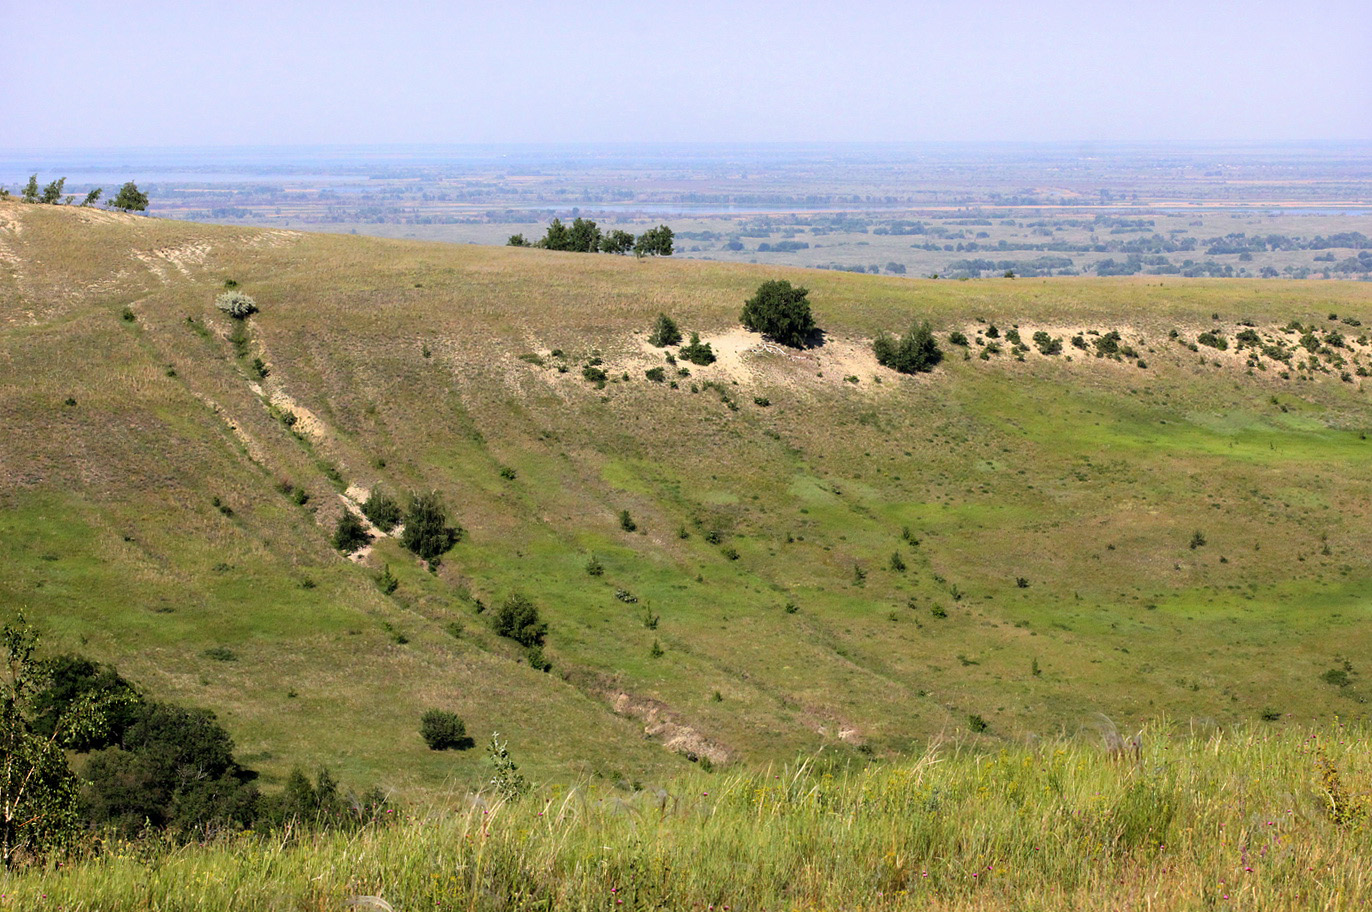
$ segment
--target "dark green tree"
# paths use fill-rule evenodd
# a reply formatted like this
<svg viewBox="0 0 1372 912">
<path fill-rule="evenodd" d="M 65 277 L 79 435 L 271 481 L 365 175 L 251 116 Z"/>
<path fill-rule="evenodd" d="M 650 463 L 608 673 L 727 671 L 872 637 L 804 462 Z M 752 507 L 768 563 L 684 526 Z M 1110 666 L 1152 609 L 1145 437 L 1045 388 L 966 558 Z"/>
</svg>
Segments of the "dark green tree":
<svg viewBox="0 0 1372 912">
<path fill-rule="evenodd" d="M 754 296 L 746 301 L 740 316 L 741 323 L 749 330 L 760 333 L 783 345 L 799 348 L 805 345 L 816 330 L 807 297 L 809 291 L 802 287 L 793 287 L 787 280 L 770 280 L 760 285 Z"/>
<path fill-rule="evenodd" d="M 336 526 L 332 541 L 334 547 L 346 554 L 350 554 L 371 543 L 372 537 L 367 531 L 362 521 L 351 510 L 345 509 L 340 516 Z"/>
<path fill-rule="evenodd" d="M 432 750 L 465 749 L 474 746 L 474 740 L 468 736 L 464 722 L 456 713 L 438 709 L 429 709 L 421 717 L 420 733 L 428 747 Z"/>
<path fill-rule="evenodd" d="M 546 230 L 545 237 L 538 242 L 537 246 L 551 250 L 568 250 L 570 241 L 568 228 L 558 218 L 554 218 Z"/>
<path fill-rule="evenodd" d="M 409 508 L 406 513 L 402 544 L 413 553 L 425 560 L 432 561 L 445 553 L 460 541 L 463 533 L 461 528 L 448 525 L 445 508 L 439 495 L 435 492 L 412 495 Z"/>
<path fill-rule="evenodd" d="M 386 494 L 383 490 L 378 487 L 372 489 L 366 501 L 362 504 L 361 509 L 364 516 L 383 533 L 388 533 L 401 521 L 401 510 L 397 502 Z"/>
<path fill-rule="evenodd" d="M 110 207 L 129 212 L 146 210 L 150 199 L 147 194 L 140 191 L 134 181 L 129 181 L 122 186 L 114 199 L 109 202 Z"/>
<path fill-rule="evenodd" d="M 527 247 L 532 246 L 522 233 L 518 233 L 510 236 L 506 245 L 516 247 Z"/>
<path fill-rule="evenodd" d="M 87 207 L 95 205 L 98 201 L 103 192 L 102 188 L 93 188 L 86 196 L 81 204 L 82 207 Z"/>
<path fill-rule="evenodd" d="M 593 253 L 599 250 L 601 239 L 601 232 L 594 221 L 577 217 L 568 231 L 567 245 L 564 249 L 576 252 L 582 252 Z"/>
<path fill-rule="evenodd" d="M 659 314 L 649 337 L 649 344 L 658 347 L 665 347 L 679 344 L 682 339 L 682 335 L 675 321 L 665 314 Z"/>
<path fill-rule="evenodd" d="M 40 199 L 40 192 L 36 174 L 32 174 L 22 192 L 22 200 L 27 203 L 38 203 Z"/>
<path fill-rule="evenodd" d="M 35 731 L 33 701 L 43 685 L 43 669 L 33 656 L 38 637 L 21 616 L 15 624 L 7 624 L 0 632 L 0 647 L 4 653 L 4 666 L 0 684 L 0 859 L 7 869 L 22 858 L 39 858 L 68 842 L 78 832 L 78 780 L 69 768 L 64 750 L 66 731 L 79 727 L 81 710 L 74 710 L 46 736 Z"/>
<path fill-rule="evenodd" d="M 879 334 L 873 344 L 873 350 L 879 364 L 900 372 L 910 374 L 929 371 L 941 361 L 943 356 L 927 322 L 921 322 L 913 325 L 903 338 L 897 339 L 884 332 Z"/>
<path fill-rule="evenodd" d="M 516 593 L 508 597 L 496 612 L 492 622 L 494 632 L 500 636 L 509 638 L 527 647 L 542 646 L 547 632 L 547 624 L 541 621 L 537 607 L 524 595 Z"/>
<path fill-rule="evenodd" d="M 61 199 L 66 179 L 67 178 L 63 177 L 47 184 L 43 189 L 40 200 L 41 203 L 53 205 L 58 204 Z"/>
</svg>

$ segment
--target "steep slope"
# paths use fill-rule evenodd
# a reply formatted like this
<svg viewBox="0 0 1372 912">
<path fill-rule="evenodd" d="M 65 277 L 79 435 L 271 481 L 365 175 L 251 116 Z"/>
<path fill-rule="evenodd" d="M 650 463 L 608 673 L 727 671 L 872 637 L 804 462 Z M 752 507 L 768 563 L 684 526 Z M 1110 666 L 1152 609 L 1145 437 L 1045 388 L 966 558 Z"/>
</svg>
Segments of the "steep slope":
<svg viewBox="0 0 1372 912">
<path fill-rule="evenodd" d="M 1369 646 L 1368 408 L 1358 369 L 1372 362 L 1360 322 L 1372 319 L 1372 285 L 1051 280 L 943 283 L 796 271 L 780 274 L 808 286 L 825 345 L 793 353 L 738 331 L 740 302 L 773 270 L 197 226 L 74 209 L 0 203 L 0 601 L 40 622 L 50 645 L 109 659 L 155 692 L 218 709 L 249 759 L 274 777 L 298 762 L 329 762 L 356 779 L 425 789 L 481 776 L 481 753 L 434 754 L 417 737 L 417 717 L 429 705 L 457 709 L 479 740 L 498 729 L 537 775 L 653 775 L 692 754 L 718 760 L 777 757 L 819 746 L 892 752 L 981 718 L 988 740 L 1074 726 L 1098 710 L 1128 722 L 1159 714 L 1216 719 L 1361 713 L 1358 658 Z M 337 517 L 377 485 L 393 493 L 437 489 L 468 534 L 431 574 L 388 537 L 351 562 L 328 545 Z M 867 340 L 918 318 L 973 337 L 931 374 L 905 378 L 875 365 Z M 492 635 L 483 610 L 519 590 L 550 620 L 548 675 L 528 667 L 518 646 Z M 715 365 L 667 365 L 645 334 L 660 310 L 718 347 Z M 227 278 L 255 297 L 262 311 L 238 328 L 212 305 Z M 1041 355 L 1029 341 L 1040 328 L 1065 342 L 1062 355 Z M 1027 353 L 990 337 L 990 324 L 1019 328 Z M 1321 679 L 1347 658 L 1354 670 L 1347 688 Z M 388 596 L 373 581 L 386 564 L 400 582 Z M 1228 350 L 1194 345 L 1201 332 L 1219 330 Z M 582 377 L 588 363 L 608 373 L 603 389 Z M 1093 356 L 1112 329 L 1123 352 Z M 1247 327 L 1263 341 L 1238 351 L 1234 337 Z M 676 386 L 644 377 L 656 365 Z"/>
</svg>

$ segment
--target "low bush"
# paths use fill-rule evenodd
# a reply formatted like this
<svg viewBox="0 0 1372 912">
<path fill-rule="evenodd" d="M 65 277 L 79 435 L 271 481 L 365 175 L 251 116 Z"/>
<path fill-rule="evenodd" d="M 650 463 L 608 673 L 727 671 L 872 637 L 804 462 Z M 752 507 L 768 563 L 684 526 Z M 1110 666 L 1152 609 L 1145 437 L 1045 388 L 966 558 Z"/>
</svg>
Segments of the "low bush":
<svg viewBox="0 0 1372 912">
<path fill-rule="evenodd" d="M 911 374 L 930 371 L 942 360 L 943 356 L 926 321 L 913 325 L 903 338 L 897 339 L 884 332 L 879 334 L 873 344 L 873 351 L 879 364 L 902 373 Z"/>
<path fill-rule="evenodd" d="M 238 290 L 230 290 L 220 294 L 215 301 L 216 307 L 234 319 L 240 320 L 245 319 L 258 311 L 258 307 L 252 297 Z"/>
<path fill-rule="evenodd" d="M 679 348 L 679 358 L 700 366 L 705 366 L 715 362 L 716 357 L 709 343 L 702 343 L 698 333 L 692 332 L 690 344 Z"/>
<path fill-rule="evenodd" d="M 398 503 L 378 487 L 372 489 L 366 501 L 362 504 L 361 509 L 364 516 L 383 533 L 389 533 L 400 521 L 402 512 Z"/>
<path fill-rule="evenodd" d="M 474 746 L 474 740 L 467 735 L 465 724 L 461 718 L 454 712 L 438 709 L 429 709 L 421 716 L 420 733 L 428 747 L 432 750 L 467 749 Z"/>
</svg>

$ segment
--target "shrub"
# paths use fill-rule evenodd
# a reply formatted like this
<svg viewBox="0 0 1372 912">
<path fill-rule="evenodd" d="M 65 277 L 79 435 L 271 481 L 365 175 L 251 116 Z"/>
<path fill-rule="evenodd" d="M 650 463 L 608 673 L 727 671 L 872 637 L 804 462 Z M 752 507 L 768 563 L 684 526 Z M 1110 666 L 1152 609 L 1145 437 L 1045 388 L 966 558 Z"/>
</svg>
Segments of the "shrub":
<svg viewBox="0 0 1372 912">
<path fill-rule="evenodd" d="M 889 563 L 891 570 L 899 573 L 903 572 L 908 568 L 899 551 L 894 551 L 891 555 Z"/>
<path fill-rule="evenodd" d="M 374 488 L 361 506 L 361 510 L 364 516 L 383 533 L 389 533 L 401 520 L 401 510 L 399 504 L 379 488 Z"/>
<path fill-rule="evenodd" d="M 969 347 L 969 341 L 966 335 L 960 331 L 954 331 L 949 334 L 948 339 L 949 344 L 964 347 Z"/>
<path fill-rule="evenodd" d="M 541 621 L 537 607 L 524 595 L 516 593 L 508 597 L 493 616 L 492 625 L 494 631 L 497 635 L 511 639 L 526 647 L 541 646 L 547 633 L 547 624 Z"/>
<path fill-rule="evenodd" d="M 586 563 L 585 568 L 587 574 L 593 577 L 601 577 L 604 573 L 604 568 L 600 561 L 593 554 Z"/>
<path fill-rule="evenodd" d="M 1047 356 L 1060 354 L 1062 350 L 1062 343 L 1061 339 L 1052 337 L 1044 331 L 1040 330 L 1035 332 L 1033 336 L 1033 340 L 1037 348 L 1043 355 Z"/>
<path fill-rule="evenodd" d="M 445 509 L 437 492 L 412 495 L 409 507 L 406 513 L 402 544 L 415 555 L 431 562 L 452 548 L 463 536 L 461 527 L 448 526 Z"/>
<path fill-rule="evenodd" d="M 1192 535 L 1189 542 L 1189 548 L 1194 550 L 1207 544 L 1207 539 L 1202 530 L 1195 530 Z"/>
<path fill-rule="evenodd" d="M 884 332 L 879 334 L 873 344 L 873 350 L 878 362 L 882 365 L 902 373 L 910 374 L 929 371 L 942 360 L 943 356 L 926 321 L 912 326 L 905 336 L 898 340 Z"/>
<path fill-rule="evenodd" d="M 396 591 L 398 587 L 398 580 L 392 573 L 387 563 L 376 579 L 378 587 L 384 594 L 389 595 Z"/>
<path fill-rule="evenodd" d="M 659 658 L 666 654 L 665 653 L 658 640 L 655 639 L 650 649 L 649 654 L 651 658 Z"/>
<path fill-rule="evenodd" d="M 349 510 L 345 509 L 337 523 L 332 540 L 333 546 L 344 553 L 349 554 L 369 544 L 372 538 L 359 518 Z"/>
<path fill-rule="evenodd" d="M 978 714 L 969 714 L 967 718 L 969 729 L 975 733 L 985 733 L 989 728 L 988 723 Z"/>
<path fill-rule="evenodd" d="M 595 384 L 602 389 L 608 380 L 608 376 L 604 370 L 599 367 L 592 365 L 588 365 L 583 368 L 582 374 L 584 380 Z"/>
<path fill-rule="evenodd" d="M 645 370 L 645 377 L 652 382 L 659 383 L 665 382 L 665 369 L 660 366 Z"/>
<path fill-rule="evenodd" d="M 1226 338 L 1221 334 L 1208 331 L 1200 334 L 1197 338 L 1198 344 L 1205 345 L 1220 350 L 1227 350 L 1229 346 Z"/>
<path fill-rule="evenodd" d="M 1321 675 L 1321 679 L 1328 684 L 1339 687 L 1348 687 L 1351 683 L 1350 673 L 1345 668 L 1336 668 L 1328 670 Z"/>
<path fill-rule="evenodd" d="M 771 280 L 761 284 L 754 296 L 746 301 L 740 316 L 740 322 L 748 329 L 766 336 L 783 345 L 799 348 L 804 346 L 816 329 L 807 298 L 808 290 L 802 287 L 794 287 L 786 280 Z"/>
<path fill-rule="evenodd" d="M 716 357 L 709 343 L 702 343 L 698 333 L 692 332 L 690 343 L 679 350 L 679 354 L 682 359 L 700 366 L 705 366 L 715 362 Z M 682 376 L 688 376 L 688 372 Z"/>
<path fill-rule="evenodd" d="M 465 724 L 457 714 L 449 711 L 437 709 L 429 709 L 421 717 L 420 733 L 428 747 L 432 750 L 465 749 L 474 746 L 474 740 L 467 736 Z"/>
<path fill-rule="evenodd" d="M 624 532 L 636 532 L 637 526 L 631 515 L 627 509 L 620 511 L 618 519 L 620 527 Z"/>
<path fill-rule="evenodd" d="M 678 345 L 682 339 L 682 335 L 675 321 L 665 314 L 659 314 L 657 318 L 648 340 L 651 345 L 658 347 L 664 347 Z"/>
<path fill-rule="evenodd" d="M 240 291 L 232 290 L 220 294 L 216 299 L 215 303 L 218 308 L 232 318 L 241 320 L 257 312 L 258 308 L 252 297 Z"/>
<path fill-rule="evenodd" d="M 259 357 L 253 359 L 251 366 L 251 371 L 254 377 L 260 380 L 265 378 L 269 375 L 269 370 L 263 360 Z"/>
<path fill-rule="evenodd" d="M 551 670 L 552 666 L 551 661 L 546 658 L 542 646 L 538 645 L 534 645 L 526 648 L 525 657 L 531 667 L 538 671 L 547 672 Z"/>
</svg>

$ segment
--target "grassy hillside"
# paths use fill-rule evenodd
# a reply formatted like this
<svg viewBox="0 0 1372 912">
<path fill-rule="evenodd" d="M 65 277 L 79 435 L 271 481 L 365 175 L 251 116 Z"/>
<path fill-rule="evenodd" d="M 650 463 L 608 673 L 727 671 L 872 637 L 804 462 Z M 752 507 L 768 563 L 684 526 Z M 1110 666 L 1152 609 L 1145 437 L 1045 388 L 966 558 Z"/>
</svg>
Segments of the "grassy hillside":
<svg viewBox="0 0 1372 912">
<path fill-rule="evenodd" d="M 1214 738 L 1150 730 L 1139 763 L 1080 743 L 1051 743 L 987 755 L 946 745 L 905 761 L 846 771 L 805 764 L 682 776 L 661 791 L 631 794 L 606 788 L 551 790 L 518 803 L 475 806 L 401 821 L 350 836 L 245 837 L 176 849 L 111 843 L 96 857 L 4 879 L 0 910 L 141 910 L 534 909 L 803 909 L 1350 910 L 1372 903 L 1366 856 L 1372 845 L 1368 816 L 1369 754 L 1365 729 L 1238 730 Z"/>
<path fill-rule="evenodd" d="M 1371 365 L 1372 284 L 1098 280 L 942 282 L 188 225 L 80 209 L 0 204 L 0 606 L 25 610 L 54 649 L 110 660 L 154 694 L 217 709 L 248 762 L 275 780 L 295 763 L 331 763 L 348 779 L 410 791 L 481 780 L 480 752 L 431 753 L 416 734 L 419 714 L 430 705 L 456 709 L 479 739 L 498 729 L 535 777 L 658 777 L 685 765 L 684 751 L 718 760 L 783 758 L 821 745 L 893 756 L 981 717 L 983 744 L 1077 729 L 1095 711 L 1128 728 L 1160 716 L 1221 722 L 1362 716 L 1372 601 L 1369 409 L 1359 368 Z M 337 517 L 377 485 L 395 494 L 436 488 L 468 534 L 431 574 L 389 537 L 352 562 L 328 544 Z M 741 301 L 772 276 L 806 284 L 827 344 L 799 354 L 762 343 L 736 326 Z M 906 378 L 875 365 L 867 340 L 918 318 L 973 338 L 931 374 Z M 520 590 L 550 621 L 548 675 L 530 668 L 479 612 Z M 716 346 L 721 360 L 679 377 L 645 338 L 660 310 Z M 261 306 L 240 338 L 212 301 L 231 278 Z M 1234 344 L 1244 328 L 1288 352 L 1289 363 Z M 1097 339 L 1113 330 L 1134 356 L 1094 357 Z M 1029 340 L 1037 329 L 1063 340 L 1062 354 L 1042 356 Z M 611 379 L 602 390 L 582 376 L 595 357 Z M 1016 359 L 1002 333 L 1016 325 L 1029 351 Z M 385 564 L 400 582 L 389 596 L 373 582 Z M 1225 335 L 1225 352 L 1195 343 L 1207 330 Z M 994 322 L 1004 350 L 983 360 L 989 331 Z M 676 387 L 644 377 L 664 365 Z M 1314 324 L 1314 353 L 1298 343 Z"/>
</svg>

